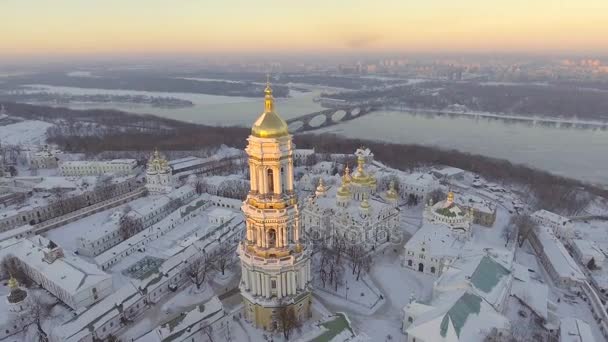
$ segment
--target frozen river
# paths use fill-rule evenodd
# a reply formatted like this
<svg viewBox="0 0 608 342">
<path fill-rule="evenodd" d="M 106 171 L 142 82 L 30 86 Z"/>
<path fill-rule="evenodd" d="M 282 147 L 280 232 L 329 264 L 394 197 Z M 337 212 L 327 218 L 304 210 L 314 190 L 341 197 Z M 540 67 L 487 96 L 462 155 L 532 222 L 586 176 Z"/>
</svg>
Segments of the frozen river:
<svg viewBox="0 0 608 342">
<path fill-rule="evenodd" d="M 608 185 L 608 160 L 606 156 L 608 149 L 608 131 L 597 129 L 563 128 L 520 122 L 514 122 L 497 119 L 386 111 L 373 113 L 354 120 L 320 130 L 338 133 L 344 136 L 393 142 L 429 145 L 510 160 L 515 163 L 523 163 L 555 173 L 588 181 Z M 79 94 L 126 94 L 173 97 L 189 100 L 195 103 L 193 107 L 174 109 L 155 108 L 148 105 L 115 104 L 112 108 L 141 113 L 148 113 L 185 121 L 213 125 L 250 125 L 262 110 L 262 99 L 195 94 L 89 89 L 44 86 L 46 91 Z M 321 110 L 321 106 L 312 100 L 325 89 L 313 89 L 307 93 L 291 91 L 292 97 L 277 100 L 277 110 L 286 119 Z M 108 104 L 83 103 L 70 103 L 71 108 L 93 108 L 108 107 Z"/>
</svg>

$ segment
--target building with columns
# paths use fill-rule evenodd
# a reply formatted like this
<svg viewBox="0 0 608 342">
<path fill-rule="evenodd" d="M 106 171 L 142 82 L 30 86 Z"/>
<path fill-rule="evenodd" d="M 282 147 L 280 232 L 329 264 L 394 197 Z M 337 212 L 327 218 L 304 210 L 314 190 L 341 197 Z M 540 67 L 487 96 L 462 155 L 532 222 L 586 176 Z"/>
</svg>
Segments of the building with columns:
<svg viewBox="0 0 608 342">
<path fill-rule="evenodd" d="M 244 318 L 256 327 L 271 331 L 280 329 L 279 311 L 284 310 L 293 310 L 298 320 L 303 321 L 311 317 L 311 258 L 309 249 L 300 240 L 300 230 L 299 213 L 293 178 L 293 155 L 294 147 L 286 122 L 274 111 L 274 101 L 269 83 L 265 90 L 265 110 L 254 123 L 246 150 L 249 158 L 250 176 L 250 191 L 242 206 L 242 210 L 246 220 L 246 239 L 239 244 L 238 253 L 241 261 L 242 273 L 240 288 L 244 304 Z"/>
</svg>

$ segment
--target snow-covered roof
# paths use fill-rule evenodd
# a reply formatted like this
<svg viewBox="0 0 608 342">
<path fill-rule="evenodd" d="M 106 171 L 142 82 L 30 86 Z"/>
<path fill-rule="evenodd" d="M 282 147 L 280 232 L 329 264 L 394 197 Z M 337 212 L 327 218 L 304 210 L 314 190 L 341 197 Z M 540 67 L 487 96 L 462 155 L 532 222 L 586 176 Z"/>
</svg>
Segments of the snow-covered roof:
<svg viewBox="0 0 608 342">
<path fill-rule="evenodd" d="M 115 317 L 119 306 L 128 302 L 132 302 L 141 298 L 141 294 L 135 286 L 128 281 L 125 285 L 72 319 L 59 326 L 53 331 L 54 335 L 58 336 L 64 341 L 78 341 L 80 336 L 84 332 L 88 333 L 89 326 L 99 326 L 104 324 L 109 320 Z"/>
<path fill-rule="evenodd" d="M 423 225 L 412 237 L 405 245 L 404 248 L 410 250 L 417 250 L 420 246 L 424 246 L 427 251 L 427 257 L 443 257 L 441 256 L 456 257 L 464 250 L 465 243 L 462 241 L 455 238 L 448 227 L 442 224 L 424 223 Z"/>
<path fill-rule="evenodd" d="M 417 173 L 412 173 L 400 176 L 400 182 L 411 186 L 430 187 L 438 184 L 438 183 L 434 176 L 428 173 L 424 173 L 416 172 Z"/>
<path fill-rule="evenodd" d="M 542 245 L 543 251 L 547 256 L 548 260 L 553 266 L 556 271 L 561 278 L 570 278 L 578 281 L 582 281 L 586 279 L 585 275 L 583 274 L 578 265 L 573 259 L 563 245 L 554 234 L 550 228 L 543 226 L 539 226 L 536 230 L 537 237 Z"/>
<path fill-rule="evenodd" d="M 101 282 L 111 278 L 111 276 L 99 269 L 96 265 L 89 263 L 78 257 L 67 253 L 50 264 L 44 260 L 44 248 L 50 244 L 50 240 L 38 235 L 23 240 L 0 250 L 0 256 L 11 254 L 42 274 L 50 281 L 67 293 L 74 294 L 79 291 L 85 289 L 95 286 Z"/>
<path fill-rule="evenodd" d="M 421 314 L 412 324 L 407 330 L 408 336 L 418 338 L 425 341 L 482 341 L 486 332 L 496 327 L 502 329 L 509 326 L 508 320 L 503 316 L 498 313 L 480 297 L 467 291 L 451 291 L 451 292 L 437 298 L 429 305 L 434 307 L 434 309 Z"/>
<path fill-rule="evenodd" d="M 595 342 L 590 326 L 582 320 L 571 317 L 567 317 L 560 320 L 560 342 Z"/>
<path fill-rule="evenodd" d="M 515 280 L 512 285 L 511 290 L 511 294 L 519 299 L 539 316 L 548 320 L 548 312 L 549 290 L 547 285 L 534 281 L 523 281 Z"/>
<path fill-rule="evenodd" d="M 532 214 L 532 218 L 536 218 L 550 222 L 560 225 L 565 225 L 570 222 L 570 219 L 552 212 L 542 209 L 537 211 Z"/>
<path fill-rule="evenodd" d="M 225 315 L 222 305 L 216 295 L 208 301 L 202 304 L 198 304 L 191 310 L 187 312 L 178 313 L 175 317 L 141 337 L 141 341 L 152 342 L 170 341 L 176 339 L 183 334 L 187 332 L 191 332 L 191 329 L 197 330 L 211 324 L 220 319 Z"/>
<path fill-rule="evenodd" d="M 464 170 L 458 168 L 452 167 L 445 167 L 441 168 L 436 168 L 432 171 L 445 177 L 451 177 L 459 175 L 465 172 Z"/>
<path fill-rule="evenodd" d="M 182 169 L 206 163 L 206 160 L 202 158 L 191 156 L 183 158 L 182 158 L 169 161 L 168 163 L 171 168 L 175 171 L 177 170 L 178 171 Z"/>
<path fill-rule="evenodd" d="M 602 250 L 596 245 L 594 241 L 587 240 L 581 239 L 575 239 L 571 241 L 571 242 L 576 250 L 584 257 L 589 257 L 594 258 L 596 262 L 600 262 L 604 260 L 605 256 Z"/>
<path fill-rule="evenodd" d="M 439 293 L 443 293 L 459 289 L 469 290 L 483 299 L 495 307 L 508 295 L 511 273 L 507 268 L 488 255 L 477 255 L 460 258 L 453 262 L 447 270 L 445 270 L 435 284 L 435 290 Z"/>
<path fill-rule="evenodd" d="M 456 196 L 456 202 L 464 206 L 468 207 L 473 208 L 479 212 L 490 213 L 490 214 L 494 212 L 496 208 L 495 204 L 478 196 L 473 195 L 468 193 L 463 193 Z"/>
<path fill-rule="evenodd" d="M 222 217 L 226 218 L 227 217 L 231 217 L 235 215 L 236 214 L 232 211 L 227 209 L 221 208 L 214 208 L 209 212 L 208 216 L 211 217 L 217 218 Z"/>
</svg>

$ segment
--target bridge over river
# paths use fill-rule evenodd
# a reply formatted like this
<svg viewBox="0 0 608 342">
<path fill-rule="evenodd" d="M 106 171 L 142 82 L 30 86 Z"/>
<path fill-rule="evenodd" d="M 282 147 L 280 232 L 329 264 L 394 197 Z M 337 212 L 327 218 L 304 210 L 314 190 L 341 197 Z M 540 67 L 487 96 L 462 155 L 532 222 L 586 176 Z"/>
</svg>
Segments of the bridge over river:
<svg viewBox="0 0 608 342">
<path fill-rule="evenodd" d="M 290 132 L 295 133 L 300 133 L 334 125 L 361 117 L 379 109 L 382 107 L 379 103 L 370 103 L 372 102 L 342 106 L 328 109 L 300 116 L 286 121 L 289 127 Z"/>
</svg>

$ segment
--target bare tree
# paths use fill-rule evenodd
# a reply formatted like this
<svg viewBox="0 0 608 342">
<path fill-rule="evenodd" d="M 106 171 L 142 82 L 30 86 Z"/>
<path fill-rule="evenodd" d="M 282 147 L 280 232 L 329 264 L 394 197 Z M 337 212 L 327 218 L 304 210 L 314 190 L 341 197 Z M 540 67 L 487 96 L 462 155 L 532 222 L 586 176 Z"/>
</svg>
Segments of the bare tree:
<svg viewBox="0 0 608 342">
<path fill-rule="evenodd" d="M 503 229 L 502 233 L 502 237 L 505 238 L 505 245 L 509 244 L 512 239 L 516 237 L 516 228 L 517 230 L 515 223 L 514 225 L 512 219 L 507 226 Z"/>
<path fill-rule="evenodd" d="M 119 233 L 124 240 L 125 240 L 136 234 L 142 230 L 143 230 L 143 223 L 137 218 L 128 214 L 124 214 L 120 219 L 119 228 Z"/>
<path fill-rule="evenodd" d="M 283 302 L 278 310 L 277 316 L 279 327 L 282 332 L 285 339 L 288 340 L 292 332 L 297 329 L 301 328 L 302 324 L 299 320 L 296 314 L 293 306 L 289 306 L 287 303 Z"/>
<path fill-rule="evenodd" d="M 207 191 L 208 187 L 208 185 L 206 181 L 202 180 L 197 180 L 195 184 L 195 189 L 196 193 L 200 195 L 201 194 Z"/>
<path fill-rule="evenodd" d="M 202 328 L 203 333 L 207 336 L 209 342 L 214 342 L 213 335 L 213 328 L 211 324 L 210 322 L 210 324 Z"/>
<path fill-rule="evenodd" d="M 51 311 L 55 303 L 50 303 L 39 294 L 31 294 L 29 297 L 27 309 L 17 315 L 13 319 L 15 326 L 25 322 L 26 326 L 33 325 L 36 327 L 36 337 L 39 342 L 49 342 L 49 337 L 46 331 L 44 330 L 42 325 L 45 320 L 51 317 Z"/>
<path fill-rule="evenodd" d="M 234 253 L 236 245 L 230 244 L 227 240 L 217 248 L 213 254 L 214 268 L 218 271 L 223 275 L 225 274 L 225 271 L 231 264 L 234 259 Z"/>
<path fill-rule="evenodd" d="M 517 234 L 519 242 L 520 248 L 523 244 L 523 243 L 528 237 L 531 232 L 536 228 L 537 224 L 533 221 L 529 215 L 516 215 L 511 217 L 510 224 L 514 226 L 518 233 Z"/>
<path fill-rule="evenodd" d="M 361 245 L 354 245 L 349 248 L 348 254 L 350 258 L 352 274 L 355 275 L 356 273 L 356 280 L 359 280 L 362 272 L 366 273 L 370 270 L 372 262 L 371 256 L 366 252 L 365 248 Z"/>
<path fill-rule="evenodd" d="M 213 260 L 211 256 L 205 253 L 203 255 L 189 262 L 185 272 L 200 291 L 202 284 L 206 281 L 208 276 L 210 276 L 214 268 Z"/>
<path fill-rule="evenodd" d="M 9 254 L 4 257 L 0 263 L 0 270 L 3 278 L 7 278 L 11 276 L 15 277 L 20 284 L 27 287 L 31 286 L 32 282 L 29 276 L 25 272 L 22 267 L 18 259 L 14 256 Z"/>
<path fill-rule="evenodd" d="M 444 199 L 445 199 L 446 195 L 441 189 L 437 188 L 438 189 L 435 189 L 428 194 L 428 198 L 434 203 L 436 203 Z"/>
</svg>

